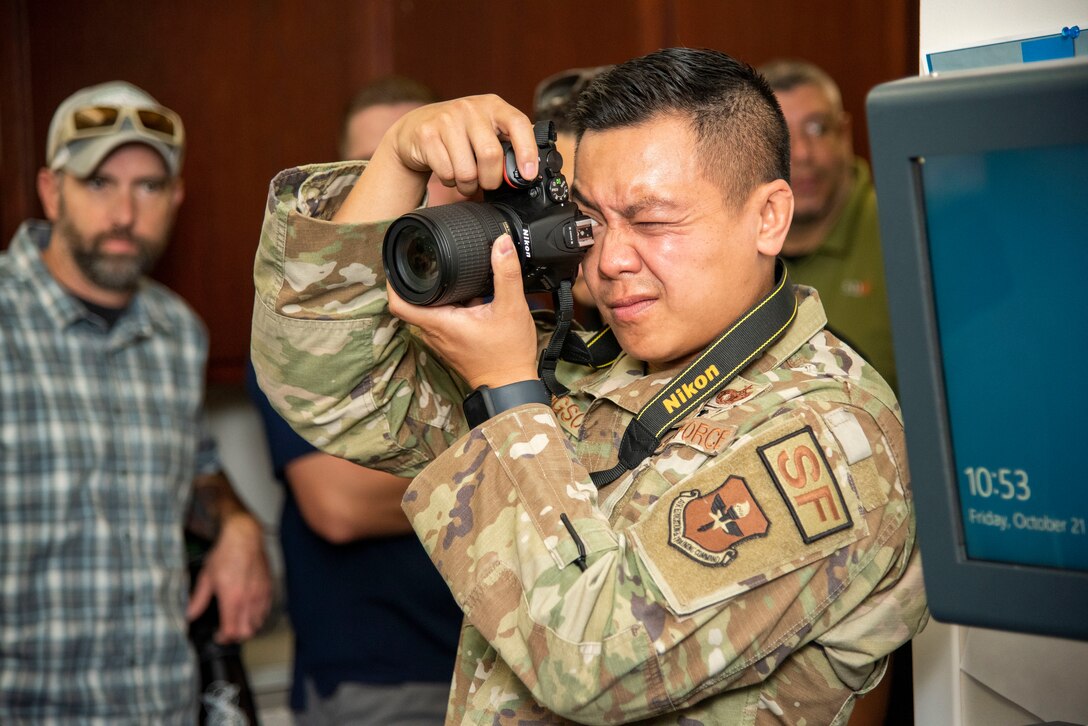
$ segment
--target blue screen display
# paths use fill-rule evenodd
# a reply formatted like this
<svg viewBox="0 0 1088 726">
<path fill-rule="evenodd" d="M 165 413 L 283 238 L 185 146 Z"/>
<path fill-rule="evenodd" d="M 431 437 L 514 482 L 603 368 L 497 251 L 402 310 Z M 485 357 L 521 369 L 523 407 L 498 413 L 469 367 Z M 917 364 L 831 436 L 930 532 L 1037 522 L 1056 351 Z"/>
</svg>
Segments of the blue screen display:
<svg viewBox="0 0 1088 726">
<path fill-rule="evenodd" d="M 1088 146 L 1003 150 L 975 154 L 926 157 L 921 165 L 934 299 L 966 552 L 971 559 L 1088 570 L 1088 220 Z"/>
</svg>

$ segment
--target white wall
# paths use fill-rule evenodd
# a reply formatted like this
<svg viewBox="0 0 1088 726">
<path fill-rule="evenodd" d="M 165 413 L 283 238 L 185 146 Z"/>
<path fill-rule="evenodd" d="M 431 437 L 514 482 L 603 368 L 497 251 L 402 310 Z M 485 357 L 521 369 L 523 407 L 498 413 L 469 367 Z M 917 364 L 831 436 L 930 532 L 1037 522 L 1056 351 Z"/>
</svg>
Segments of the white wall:
<svg viewBox="0 0 1088 726">
<path fill-rule="evenodd" d="M 1065 26 L 1077 25 L 1088 35 L 1088 0 L 920 0 L 920 72 L 924 73 L 926 68 L 925 59 L 927 53 L 967 48 L 998 41 L 1027 38 L 1058 33 Z"/>
</svg>

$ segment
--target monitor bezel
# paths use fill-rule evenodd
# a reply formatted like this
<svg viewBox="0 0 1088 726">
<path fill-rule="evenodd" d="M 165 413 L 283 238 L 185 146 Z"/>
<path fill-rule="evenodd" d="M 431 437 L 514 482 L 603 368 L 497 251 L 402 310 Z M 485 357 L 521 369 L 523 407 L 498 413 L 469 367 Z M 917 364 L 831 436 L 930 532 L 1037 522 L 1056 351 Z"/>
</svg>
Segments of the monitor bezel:
<svg viewBox="0 0 1088 726">
<path fill-rule="evenodd" d="M 905 79 L 875 87 L 866 101 L 898 376 L 927 594 L 933 617 L 946 622 L 1088 640 L 1088 572 L 967 558 L 957 474 L 954 461 L 934 307 L 921 170 L 917 160 L 929 156 L 964 155 L 1002 150 L 1088 144 L 1088 60 L 1081 58 Z"/>
</svg>

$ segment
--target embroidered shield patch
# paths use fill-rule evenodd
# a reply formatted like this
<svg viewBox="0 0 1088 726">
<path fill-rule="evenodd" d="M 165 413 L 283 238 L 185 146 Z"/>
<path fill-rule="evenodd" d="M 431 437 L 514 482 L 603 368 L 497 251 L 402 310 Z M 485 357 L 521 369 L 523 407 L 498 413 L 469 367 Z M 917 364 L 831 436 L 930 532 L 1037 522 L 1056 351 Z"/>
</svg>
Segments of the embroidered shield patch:
<svg viewBox="0 0 1088 726">
<path fill-rule="evenodd" d="M 737 557 L 736 545 L 749 538 L 765 536 L 770 526 L 768 519 L 743 478 L 731 475 L 723 484 L 706 494 L 693 490 L 681 493 L 670 506 L 670 544 L 691 558 L 703 564 L 725 566 Z"/>
</svg>

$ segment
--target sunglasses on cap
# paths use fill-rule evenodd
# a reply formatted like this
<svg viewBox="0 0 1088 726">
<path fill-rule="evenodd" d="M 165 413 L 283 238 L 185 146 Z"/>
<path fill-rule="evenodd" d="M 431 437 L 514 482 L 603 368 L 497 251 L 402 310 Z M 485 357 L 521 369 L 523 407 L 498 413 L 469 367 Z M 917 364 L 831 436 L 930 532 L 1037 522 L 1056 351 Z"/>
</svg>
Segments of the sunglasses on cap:
<svg viewBox="0 0 1088 726">
<path fill-rule="evenodd" d="M 184 132 L 180 117 L 173 111 L 164 107 L 155 108 L 105 105 L 96 105 L 77 109 L 71 112 L 65 121 L 67 128 L 63 136 L 66 142 L 113 133 L 121 130 L 126 120 L 130 121 L 135 129 L 175 146 L 180 146 L 184 139 Z"/>
<path fill-rule="evenodd" d="M 611 64 L 597 67 L 569 69 L 555 74 L 546 78 L 538 84 L 534 98 L 535 111 L 539 114 L 548 112 L 566 105 L 575 99 L 595 77 L 612 68 Z"/>
</svg>

